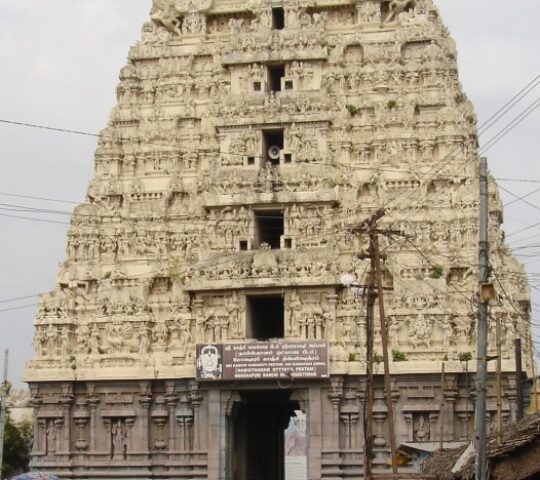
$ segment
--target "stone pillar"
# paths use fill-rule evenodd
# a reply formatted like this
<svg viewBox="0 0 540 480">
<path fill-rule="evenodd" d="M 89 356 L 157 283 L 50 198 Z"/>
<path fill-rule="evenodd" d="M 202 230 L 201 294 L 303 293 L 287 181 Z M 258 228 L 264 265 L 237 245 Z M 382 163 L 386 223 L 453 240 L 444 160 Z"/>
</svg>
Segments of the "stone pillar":
<svg viewBox="0 0 540 480">
<path fill-rule="evenodd" d="M 339 441 L 340 410 L 340 405 L 343 398 L 343 377 L 331 377 L 331 389 L 328 395 L 333 408 L 332 423 L 333 428 L 331 432 L 329 432 L 331 437 L 330 445 L 332 449 L 338 450 L 340 448 Z"/>
<path fill-rule="evenodd" d="M 403 413 L 403 417 L 405 421 L 406 425 L 406 431 L 407 441 L 410 442 L 414 440 L 413 423 L 413 414 L 409 412 L 410 413 Z"/>
<path fill-rule="evenodd" d="M 175 451 L 177 447 L 176 443 L 175 430 L 175 418 L 176 406 L 178 402 L 178 397 L 174 395 L 166 395 L 166 403 L 168 411 L 168 449 L 170 452 Z"/>
<path fill-rule="evenodd" d="M 30 405 L 32 406 L 33 410 L 33 430 L 35 437 L 36 435 L 32 448 L 32 453 L 35 454 L 41 451 L 41 437 L 40 426 L 41 422 L 38 418 L 38 414 L 41 402 L 40 398 L 36 396 L 33 396 L 30 401 Z"/>
<path fill-rule="evenodd" d="M 445 393 L 445 402 L 444 406 L 445 410 L 444 441 L 453 441 L 455 434 L 455 410 L 456 400 L 458 396 L 458 392 L 455 390 L 446 390 Z"/>
<path fill-rule="evenodd" d="M 53 422 L 54 427 L 55 431 L 55 452 L 58 454 L 64 453 L 68 453 L 67 449 L 69 448 L 68 446 L 65 452 L 64 450 L 64 438 L 60 433 L 63 428 L 64 430 L 63 434 L 69 428 L 64 422 L 64 418 L 55 418 Z"/>
<path fill-rule="evenodd" d="M 437 412 L 432 412 L 430 413 L 429 414 L 429 440 L 432 442 L 436 441 L 439 435 L 437 431 L 437 421 L 439 417 L 439 413 Z"/>
<path fill-rule="evenodd" d="M 322 449 L 322 423 L 321 388 L 318 386 L 311 386 L 308 393 L 309 399 L 308 426 L 307 433 L 308 437 L 308 479 L 321 479 Z"/>
<path fill-rule="evenodd" d="M 135 417 L 130 417 L 126 418 L 125 423 L 127 431 L 127 451 L 129 452 L 133 452 L 133 429 L 135 421 Z"/>
<path fill-rule="evenodd" d="M 45 419 L 35 420 L 35 425 L 37 425 L 36 436 L 34 448 L 34 453 L 41 454 L 47 454 L 46 447 L 46 442 L 47 444 L 46 435 L 47 435 L 46 430 L 47 427 Z"/>
<path fill-rule="evenodd" d="M 89 440 L 90 452 L 95 452 L 96 448 L 96 427 L 97 429 L 96 420 L 96 410 L 100 400 L 99 397 L 88 397 L 88 403 L 90 410 L 90 423 Z"/>
<path fill-rule="evenodd" d="M 149 409 L 151 401 L 151 397 L 146 395 L 139 397 L 139 402 L 142 407 L 142 412 L 141 419 L 142 423 L 141 434 L 141 441 L 142 453 L 148 455 L 150 452 L 150 439 L 149 433 L 150 429 L 149 414 Z"/>
<path fill-rule="evenodd" d="M 63 417 L 62 422 L 64 428 L 63 429 L 62 442 L 63 446 L 61 451 L 69 454 L 71 449 L 70 442 L 70 430 L 71 432 L 70 423 L 70 413 L 71 399 L 64 398 L 60 401 L 62 408 Z"/>
<path fill-rule="evenodd" d="M 211 388 L 208 392 L 208 443 L 206 451 L 208 452 L 208 480 L 217 480 L 223 478 L 222 474 L 225 466 L 222 469 L 220 465 L 221 441 L 221 414 L 222 412 L 220 398 L 220 391 L 216 388 Z M 198 431 L 200 427 L 196 424 L 198 416 L 194 416 L 194 430 Z M 195 449 L 196 451 L 201 447 L 198 445 Z M 202 398 L 199 393 L 199 398 Z"/>
<path fill-rule="evenodd" d="M 200 438 L 201 434 L 199 422 L 199 418 L 200 414 L 199 409 L 203 398 L 201 394 L 198 389 L 198 383 L 195 381 L 190 381 L 190 400 L 193 411 L 193 450 L 200 450 L 202 447 Z M 218 400 L 218 407 L 219 405 L 219 398 Z"/>
</svg>

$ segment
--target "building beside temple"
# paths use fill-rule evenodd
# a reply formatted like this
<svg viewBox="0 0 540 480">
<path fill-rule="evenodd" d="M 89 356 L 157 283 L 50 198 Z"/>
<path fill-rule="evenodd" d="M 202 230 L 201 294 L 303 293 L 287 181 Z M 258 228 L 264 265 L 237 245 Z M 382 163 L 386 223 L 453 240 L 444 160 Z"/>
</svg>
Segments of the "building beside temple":
<svg viewBox="0 0 540 480">
<path fill-rule="evenodd" d="M 381 375 L 376 375 L 374 414 L 365 419 L 366 301 L 339 280 L 348 273 L 365 284 L 370 262 L 358 255 L 367 248 L 367 239 L 350 231 L 383 206 L 387 210 L 379 226 L 404 232 L 407 236 L 383 237 L 385 302 L 389 321 L 393 399 L 398 443 L 439 441 L 441 417 L 445 441 L 466 441 L 472 434 L 478 279 L 478 145 L 475 114 L 458 80 L 456 47 L 431 0 L 154 0 L 151 16 L 119 77 L 118 103 L 100 137 L 95 156 L 95 175 L 87 191 L 87 202 L 75 208 L 68 236 L 67 254 L 53 292 L 41 296 L 35 323 L 35 356 L 26 369 L 34 410 L 33 467 L 67 478 L 139 478 L 233 480 L 306 480 L 359 478 L 363 473 L 364 424 L 373 421 L 375 469 L 388 466 L 387 412 Z M 502 208 L 494 180 L 490 180 L 490 261 L 502 286 L 490 312 L 503 323 L 504 418 L 515 418 L 514 338 L 529 343 L 529 295 L 522 266 L 510 255 L 501 230 Z M 494 380 L 490 380 L 488 410 L 495 426 Z M 380 331 L 375 329 L 375 353 L 382 354 Z M 446 383 L 440 386 L 441 362 L 446 362 Z M 490 347 L 494 347 L 494 324 L 490 331 Z"/>
</svg>

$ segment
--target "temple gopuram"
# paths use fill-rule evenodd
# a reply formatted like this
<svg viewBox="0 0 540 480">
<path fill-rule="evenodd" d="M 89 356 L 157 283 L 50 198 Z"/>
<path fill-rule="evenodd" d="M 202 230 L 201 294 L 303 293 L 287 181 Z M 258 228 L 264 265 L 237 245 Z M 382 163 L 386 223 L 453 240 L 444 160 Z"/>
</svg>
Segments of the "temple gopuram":
<svg viewBox="0 0 540 480">
<path fill-rule="evenodd" d="M 468 442 L 473 436 L 478 287 L 479 155 L 476 116 L 458 78 L 456 47 L 432 0 L 154 0 L 149 18 L 120 73 L 116 106 L 100 135 L 95 154 L 95 172 L 84 203 L 74 209 L 67 241 L 67 254 L 52 292 L 41 296 L 35 320 L 34 356 L 25 369 L 35 415 L 32 467 L 67 479 L 338 480 L 363 478 L 367 423 L 372 422 L 374 471 L 388 470 L 390 455 L 378 308 L 374 318 L 374 403 L 371 418 L 366 418 L 367 299 L 361 292 L 371 276 L 368 237 L 354 229 L 384 207 L 378 228 L 401 234 L 380 236 L 396 443 Z M 490 305 L 489 353 L 495 354 L 496 320 L 502 325 L 503 422 L 515 421 L 518 392 L 515 378 L 514 339 L 523 340 L 525 369 L 530 374 L 530 297 L 523 268 L 512 255 L 502 233 L 502 206 L 493 177 L 489 180 L 489 244 L 497 297 Z M 496 427 L 495 376 L 491 372 L 488 384 L 489 431 Z M 441 383 L 441 363 L 447 371 Z"/>
</svg>

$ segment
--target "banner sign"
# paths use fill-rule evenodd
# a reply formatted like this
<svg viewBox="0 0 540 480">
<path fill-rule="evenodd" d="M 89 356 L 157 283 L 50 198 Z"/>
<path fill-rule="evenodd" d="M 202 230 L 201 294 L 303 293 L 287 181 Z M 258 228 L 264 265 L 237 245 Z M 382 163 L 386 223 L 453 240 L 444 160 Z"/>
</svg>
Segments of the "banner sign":
<svg viewBox="0 0 540 480">
<path fill-rule="evenodd" d="M 226 381 L 278 379 L 311 379 L 328 378 L 328 344 L 324 341 L 301 341 L 297 342 L 275 341 L 262 342 L 215 344 L 197 344 L 197 380 L 214 381 L 219 380 Z"/>
</svg>

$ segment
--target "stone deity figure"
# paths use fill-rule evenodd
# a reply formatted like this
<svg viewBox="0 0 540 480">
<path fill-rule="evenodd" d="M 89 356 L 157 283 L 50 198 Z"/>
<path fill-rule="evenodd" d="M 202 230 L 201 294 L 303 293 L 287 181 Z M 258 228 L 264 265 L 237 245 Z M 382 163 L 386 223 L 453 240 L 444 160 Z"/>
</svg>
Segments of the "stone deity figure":
<svg viewBox="0 0 540 480">
<path fill-rule="evenodd" d="M 44 433 L 45 447 L 45 451 L 46 455 L 52 455 L 56 452 L 57 430 L 54 420 L 48 420 Z"/>
<path fill-rule="evenodd" d="M 418 419 L 415 426 L 414 431 L 414 440 L 421 442 L 429 440 L 430 433 L 430 429 L 429 420 L 426 420 L 426 415 L 421 414 Z"/>
<path fill-rule="evenodd" d="M 114 421 L 111 427 L 111 431 L 112 455 L 113 459 L 119 459 L 124 457 L 127 450 L 127 428 L 124 422 L 120 419 L 115 421 Z"/>
<path fill-rule="evenodd" d="M 188 346 L 193 343 L 193 338 L 191 332 L 191 322 L 189 318 L 184 318 L 180 320 L 179 326 L 180 338 L 179 347 L 185 356 L 187 353 Z"/>
<path fill-rule="evenodd" d="M 46 340 L 46 338 L 45 331 L 41 328 L 38 327 L 36 330 L 33 343 L 37 358 L 38 357 L 43 357 L 44 353 L 44 350 L 43 345 Z"/>
<path fill-rule="evenodd" d="M 167 326 L 165 322 L 160 322 L 156 324 L 152 333 L 152 337 L 155 343 L 155 346 L 160 350 L 166 350 L 167 347 L 169 331 Z"/>
<path fill-rule="evenodd" d="M 88 343 L 88 347 L 90 352 L 90 354 L 96 355 L 100 353 L 100 348 L 101 340 L 99 330 L 97 324 L 94 324 L 91 331 L 90 336 Z"/>
<path fill-rule="evenodd" d="M 389 318 L 390 322 L 389 329 L 389 338 L 391 349 L 395 350 L 399 350 L 399 337 L 400 325 L 396 317 L 391 317 L 393 318 Z"/>
<path fill-rule="evenodd" d="M 298 336 L 299 332 L 299 323 L 301 313 L 303 306 L 298 294 L 292 293 L 290 298 L 289 307 L 289 315 L 288 336 L 293 337 Z"/>
<path fill-rule="evenodd" d="M 54 325 L 49 325 L 46 335 L 47 341 L 47 355 L 50 357 L 55 356 L 57 352 L 56 351 L 57 330 Z"/>
<path fill-rule="evenodd" d="M 89 350 L 89 345 L 90 331 L 87 325 L 83 324 L 78 327 L 77 332 L 77 351 L 80 353 L 87 354 Z"/>
<path fill-rule="evenodd" d="M 446 316 L 442 322 L 441 326 L 443 335 L 443 348 L 445 352 L 450 351 L 452 340 L 453 342 L 454 333 L 452 325 L 450 322 L 450 317 Z"/>
<path fill-rule="evenodd" d="M 69 327 L 64 327 L 66 328 L 62 329 L 60 342 L 61 344 L 61 355 L 63 356 L 67 356 L 71 349 L 71 343 L 69 333 Z"/>
<path fill-rule="evenodd" d="M 148 353 L 150 345 L 148 334 L 148 330 L 146 326 L 147 325 L 142 324 L 139 329 L 137 335 L 139 342 L 138 349 L 138 353 L 140 354 L 144 354 Z"/>
</svg>

